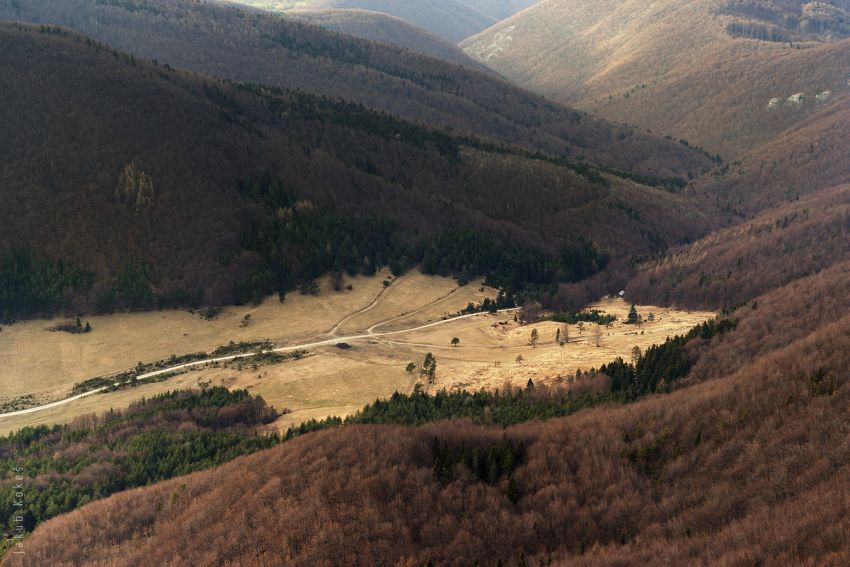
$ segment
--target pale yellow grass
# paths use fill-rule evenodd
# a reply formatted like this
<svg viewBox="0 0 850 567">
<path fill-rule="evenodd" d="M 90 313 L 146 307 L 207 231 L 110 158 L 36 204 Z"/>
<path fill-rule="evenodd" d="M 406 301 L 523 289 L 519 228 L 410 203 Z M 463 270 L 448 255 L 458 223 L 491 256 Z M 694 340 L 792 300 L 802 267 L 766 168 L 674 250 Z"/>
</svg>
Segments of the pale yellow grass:
<svg viewBox="0 0 850 567">
<path fill-rule="evenodd" d="M 216 320 L 208 321 L 185 311 L 168 311 L 90 317 L 93 333 L 77 335 L 48 331 L 62 320 L 38 320 L 7 326 L 0 333 L 0 403 L 30 393 L 41 403 L 67 397 L 74 384 L 86 379 L 131 368 L 139 361 L 156 361 L 177 354 L 211 350 L 230 341 L 255 341 L 268 339 L 283 346 L 361 333 L 379 322 L 390 321 L 389 327 L 440 320 L 443 315 L 494 294 L 493 290 L 482 291 L 481 282 L 459 288 L 452 279 L 426 276 L 414 271 L 394 280 L 386 270 L 374 276 L 345 279 L 354 289 L 335 292 L 327 279 L 321 281 L 321 293 L 317 296 L 288 295 L 284 304 L 271 297 L 259 306 L 228 307 Z M 57 408 L 14 418 L 0 418 L 0 430 L 9 430 L 23 424 L 65 421 L 73 416 L 97 410 L 126 406 L 129 400 L 142 394 L 142 388 L 100 395 Z M 183 379 L 174 379 L 146 387 L 152 391 L 162 391 L 182 384 Z M 248 326 L 240 325 L 249 312 L 251 316 Z M 393 280 L 389 288 L 385 288 L 383 281 Z M 378 388 L 374 394 L 382 394 L 386 390 Z"/>
<path fill-rule="evenodd" d="M 445 296 L 457 287 L 449 278 L 435 278 L 413 273 L 400 278 L 385 292 L 382 283 L 390 274 L 381 271 L 375 278 L 358 277 L 344 282 L 353 286 L 351 291 L 334 292 L 326 280 L 321 282 L 322 293 L 316 297 L 290 293 L 283 304 L 271 297 L 259 306 L 228 307 L 216 320 L 204 321 L 196 314 L 178 310 L 88 317 L 94 330 L 91 334 L 75 335 L 47 330 L 63 320 L 36 320 L 5 327 L 0 334 L 0 397 L 6 398 L 27 394 L 60 397 L 76 382 L 97 376 L 125 370 L 140 362 L 156 361 L 172 355 L 211 350 L 230 341 L 253 341 L 269 339 L 281 345 L 296 344 L 329 332 L 346 316 L 366 307 L 383 291 L 382 300 L 371 309 L 345 325 L 345 332 L 363 332 L 371 325 L 397 316 L 407 310 L 420 309 Z M 476 286 L 465 286 L 459 293 L 456 304 L 465 306 L 467 301 L 480 301 L 484 296 Z M 445 309 L 442 303 L 433 311 L 419 311 L 425 319 L 439 318 Z M 250 323 L 244 328 L 241 324 L 246 314 L 251 314 Z"/>
<path fill-rule="evenodd" d="M 15 396 L 26 394 L 63 394 L 76 382 L 96 376 L 129 369 L 139 361 L 154 361 L 178 354 L 209 350 L 232 341 L 253 341 L 267 339 L 284 342 L 302 337 L 313 337 L 329 330 L 347 313 L 369 305 L 382 287 L 382 278 L 359 277 L 349 282 L 353 287 L 352 291 L 337 292 L 325 291 L 317 298 L 290 293 L 282 305 L 276 298 L 269 298 L 259 306 L 228 307 L 216 320 L 204 321 L 196 314 L 179 310 L 89 317 L 94 332 L 77 335 L 47 331 L 61 320 L 36 320 L 5 327 L 0 334 L 0 396 Z M 252 318 L 247 326 L 241 327 L 244 316 L 250 313 Z M 322 290 L 330 290 L 329 284 L 322 281 Z"/>
<path fill-rule="evenodd" d="M 342 351 L 334 347 L 321 347 L 302 360 L 240 372 L 218 369 L 200 371 L 196 377 L 232 388 L 246 388 L 260 395 L 279 410 L 286 409 L 291 411 L 279 419 L 276 425 L 282 429 L 313 418 L 321 419 L 330 415 L 346 416 L 379 399 L 387 398 L 397 391 L 410 393 L 419 375 L 407 374 L 404 369 L 408 352 L 385 344 L 381 340 L 371 340 L 354 343 L 351 350 Z"/>
<path fill-rule="evenodd" d="M 619 356 L 628 358 L 634 346 L 645 349 L 712 317 L 714 313 L 678 311 L 659 307 L 637 307 L 645 318 L 652 311 L 657 320 L 640 328 L 623 324 L 629 306 L 621 300 L 608 299 L 590 307 L 616 315 L 619 320 L 610 328 L 604 328 L 601 347 L 593 345 L 593 324 L 586 324 L 582 334 L 575 325 L 570 326 L 570 343 L 562 348 L 555 343 L 556 330 L 565 326 L 547 321 L 523 326 L 513 321 L 513 314 L 483 314 L 416 331 L 352 340 L 350 351 L 328 346 L 309 349 L 306 358 L 254 369 L 204 368 L 161 382 L 131 389 L 96 395 L 55 408 L 21 416 L 0 419 L 0 432 L 7 432 L 25 425 L 65 422 L 83 414 L 125 407 L 137 398 L 177 388 L 196 387 L 201 380 L 234 388 L 244 388 L 261 395 L 276 408 L 292 410 L 275 424 L 281 429 L 311 418 L 348 415 L 376 399 L 389 397 L 394 391 L 410 392 L 420 376 L 404 372 L 408 362 L 421 363 L 426 352 L 432 352 L 438 360 L 437 381 L 427 389 L 464 387 L 472 389 L 501 387 L 506 383 L 525 384 L 530 377 L 536 382 L 554 381 L 603 364 Z M 438 320 L 493 292 L 477 283 L 458 288 L 453 281 L 414 273 L 401 277 L 384 290 L 385 273 L 375 278 L 356 278 L 353 292 L 335 293 L 325 283 L 319 297 L 291 296 L 284 304 L 268 301 L 260 308 L 232 308 L 219 321 L 207 322 L 181 312 L 114 316 L 91 319 L 95 330 L 89 338 L 44 332 L 45 322 L 15 325 L 2 333 L 27 335 L 49 343 L 94 338 L 111 325 L 127 330 L 124 334 L 102 333 L 99 345 L 110 354 L 98 359 L 98 349 L 76 359 L 86 369 L 68 368 L 78 377 L 50 382 L 58 391 L 81 379 L 105 372 L 104 363 L 121 370 L 138 361 L 198 350 L 208 350 L 227 341 L 270 338 L 283 345 L 330 337 L 327 333 L 339 325 L 336 336 L 361 334 L 374 327 L 375 333 L 407 329 Z M 18 336 L 16 354 L 3 363 L 20 373 L 18 393 L 42 392 L 46 386 L 27 380 L 26 370 L 39 354 L 57 367 L 67 363 L 61 349 L 40 348 L 35 342 L 23 348 Z M 192 348 L 175 348 L 164 335 L 177 341 L 195 336 Z M 237 325 L 247 311 L 256 321 L 244 329 Z M 540 338 L 536 349 L 529 345 L 531 329 L 536 328 Z M 462 341 L 456 348 L 450 344 L 454 336 Z"/>
<path fill-rule="evenodd" d="M 579 332 L 578 325 L 569 325 L 569 343 L 562 347 L 555 342 L 557 330 L 564 329 L 566 325 L 548 321 L 521 326 L 505 315 L 488 317 L 487 322 L 477 319 L 459 321 L 456 325 L 419 331 L 392 339 L 421 352 L 432 351 L 439 361 L 435 388 L 497 388 L 509 383 L 524 385 L 530 379 L 547 382 L 574 376 L 577 370 L 586 371 L 621 357 L 628 361 L 635 346 L 643 350 L 652 345 L 663 343 L 667 337 L 683 334 L 696 325 L 715 316 L 712 312 L 687 312 L 662 307 L 638 306 L 638 311 L 645 318 L 652 312 L 656 321 L 638 326 L 624 324 L 630 305 L 619 299 L 607 299 L 589 307 L 617 316 L 618 320 L 609 328 L 602 327 L 601 345 L 597 347 L 593 338 L 595 324 L 585 323 L 583 332 Z M 535 348 L 530 343 L 532 329 L 537 329 L 539 338 Z M 454 336 L 460 339 L 460 345 L 452 348 L 451 340 Z"/>
<path fill-rule="evenodd" d="M 522 325 L 513 321 L 513 314 L 481 315 L 417 331 L 373 338 L 353 343 L 353 350 L 345 351 L 330 347 L 312 351 L 313 355 L 302 361 L 261 368 L 255 371 L 236 372 L 218 369 L 201 371 L 198 375 L 229 387 L 247 388 L 260 394 L 276 407 L 294 410 L 275 423 L 281 430 L 312 418 L 320 419 L 331 415 L 346 416 L 378 398 L 385 398 L 395 391 L 410 392 L 419 377 L 417 369 L 412 375 L 403 371 L 408 362 L 421 363 L 427 351 L 436 355 L 438 368 L 435 384 L 425 387 L 431 391 L 446 388 L 488 389 L 501 388 L 507 383 L 525 385 L 530 378 L 539 383 L 549 383 L 574 376 L 576 371 L 597 368 L 619 356 L 628 359 L 634 346 L 644 349 L 685 331 L 714 316 L 712 312 L 687 312 L 661 307 L 637 306 L 644 319 L 652 312 L 657 320 L 638 327 L 623 324 L 630 306 L 622 300 L 609 298 L 589 307 L 618 316 L 618 321 L 610 328 L 603 327 L 602 346 L 596 347 L 593 340 L 594 324 L 585 324 L 583 333 L 579 333 L 577 325 L 569 326 L 570 342 L 562 348 L 555 343 L 556 330 L 565 326 L 551 322 Z M 533 328 L 538 329 L 539 341 L 536 348 L 529 345 L 530 335 Z M 450 344 L 454 336 L 462 341 L 456 348 Z M 524 359 L 521 364 L 515 361 L 520 354 Z"/>
</svg>

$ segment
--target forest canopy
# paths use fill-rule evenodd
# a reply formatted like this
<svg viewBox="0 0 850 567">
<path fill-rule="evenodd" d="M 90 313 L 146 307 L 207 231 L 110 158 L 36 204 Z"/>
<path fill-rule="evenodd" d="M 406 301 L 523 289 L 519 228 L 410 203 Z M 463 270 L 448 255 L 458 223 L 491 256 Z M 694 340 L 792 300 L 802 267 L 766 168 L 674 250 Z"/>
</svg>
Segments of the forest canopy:
<svg viewBox="0 0 850 567">
<path fill-rule="evenodd" d="M 577 281 L 603 269 L 610 259 L 649 255 L 702 235 L 714 222 L 690 197 L 634 183 L 622 163 L 595 164 L 589 153 L 571 158 L 568 152 L 518 145 L 474 132 L 404 119 L 359 103 L 273 86 L 229 82 L 179 71 L 55 26 L 0 25 L 6 48 L 0 55 L 0 84 L 15 84 L 0 108 L 0 118 L 14 124 L 15 146 L 1 149 L 11 164 L 3 193 L 17 206 L 0 209 L 0 255 L 22 248 L 31 251 L 31 260 L 5 262 L 0 281 L 5 320 L 57 313 L 226 304 L 259 300 L 272 292 L 281 295 L 329 271 L 369 274 L 388 264 L 397 274 L 419 264 L 426 273 L 455 276 L 462 281 L 485 275 L 493 285 L 517 292 L 555 294 L 559 283 Z M 600 128 L 578 118 L 560 124 L 588 134 L 587 145 L 607 151 Z M 43 121 L 27 111 L 34 103 L 49 109 Z M 78 136 L 82 124 L 92 126 L 88 136 Z M 58 157 L 45 163 L 44 150 Z"/>
</svg>

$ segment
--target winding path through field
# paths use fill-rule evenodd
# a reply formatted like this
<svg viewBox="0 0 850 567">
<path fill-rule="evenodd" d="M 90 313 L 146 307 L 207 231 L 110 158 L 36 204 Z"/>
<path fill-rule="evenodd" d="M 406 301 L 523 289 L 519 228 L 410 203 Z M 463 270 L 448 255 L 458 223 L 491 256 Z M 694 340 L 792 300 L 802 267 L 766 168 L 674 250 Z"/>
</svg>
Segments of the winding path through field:
<svg viewBox="0 0 850 567">
<path fill-rule="evenodd" d="M 294 345 L 290 345 L 273 348 L 270 352 L 281 353 L 372 338 L 409 333 L 473 317 L 491 314 L 484 312 L 456 316 L 405 329 L 375 333 L 374 329 L 384 324 L 397 320 L 402 316 L 397 316 L 372 326 L 365 333 L 361 334 L 332 338 Z M 257 355 L 262 353 L 256 351 L 206 359 L 185 363 L 139 375 L 135 378 L 141 380 L 211 363 L 224 362 Z M 60 400 L 33 407 L 0 414 L 0 418 L 10 417 L 29 414 L 64 405 L 106 390 L 111 386 L 104 386 L 83 393 Z M 515 311 L 520 308 L 512 308 L 496 311 L 502 313 Z M 360 313 L 374 306 L 377 301 L 377 297 L 375 302 L 354 314 Z M 347 317 L 334 326 L 335 331 Z"/>
</svg>

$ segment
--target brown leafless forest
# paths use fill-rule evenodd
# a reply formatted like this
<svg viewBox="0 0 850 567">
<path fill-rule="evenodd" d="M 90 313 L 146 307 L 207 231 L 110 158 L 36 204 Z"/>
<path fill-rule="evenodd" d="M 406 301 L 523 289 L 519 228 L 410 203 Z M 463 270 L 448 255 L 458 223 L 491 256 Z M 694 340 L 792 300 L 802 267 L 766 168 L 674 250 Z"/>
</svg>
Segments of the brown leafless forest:
<svg viewBox="0 0 850 567">
<path fill-rule="evenodd" d="M 763 293 L 804 277 L 816 274 L 847 259 L 847 252 L 850 247 L 850 186 L 845 185 L 817 192 L 802 198 L 788 200 L 730 228 L 715 232 L 694 244 L 669 251 L 664 257 L 645 266 L 628 286 L 629 295 L 643 301 L 674 304 L 686 307 L 705 306 L 731 308 L 752 300 Z"/>
</svg>

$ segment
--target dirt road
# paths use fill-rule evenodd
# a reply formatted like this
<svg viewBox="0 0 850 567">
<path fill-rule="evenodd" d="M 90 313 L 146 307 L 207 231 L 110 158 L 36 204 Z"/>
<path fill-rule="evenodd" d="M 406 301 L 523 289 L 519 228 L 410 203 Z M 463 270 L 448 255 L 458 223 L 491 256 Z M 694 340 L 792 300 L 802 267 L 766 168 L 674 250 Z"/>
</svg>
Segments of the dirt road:
<svg viewBox="0 0 850 567">
<path fill-rule="evenodd" d="M 288 345 L 275 348 L 270 352 L 282 353 L 318 347 L 379 337 L 410 333 L 433 327 L 452 323 L 460 320 L 478 316 L 489 315 L 489 313 L 475 313 L 452 317 L 405 329 L 377 333 L 374 329 L 398 319 L 399 315 L 371 326 L 365 333 L 355 335 L 336 337 L 293 345 Z M 173 366 L 143 374 L 137 376 L 137 381 L 212 363 L 225 362 L 258 355 L 257 351 L 200 360 Z M 0 418 L 17 416 L 29 414 L 64 405 L 109 389 L 110 386 L 105 386 L 60 400 L 33 407 L 0 414 Z M 499 313 L 512 312 L 520 308 L 498 310 Z M 364 310 L 356 312 L 362 312 L 374 306 L 378 299 Z M 341 322 L 334 327 L 332 332 L 339 328 Z"/>
</svg>

